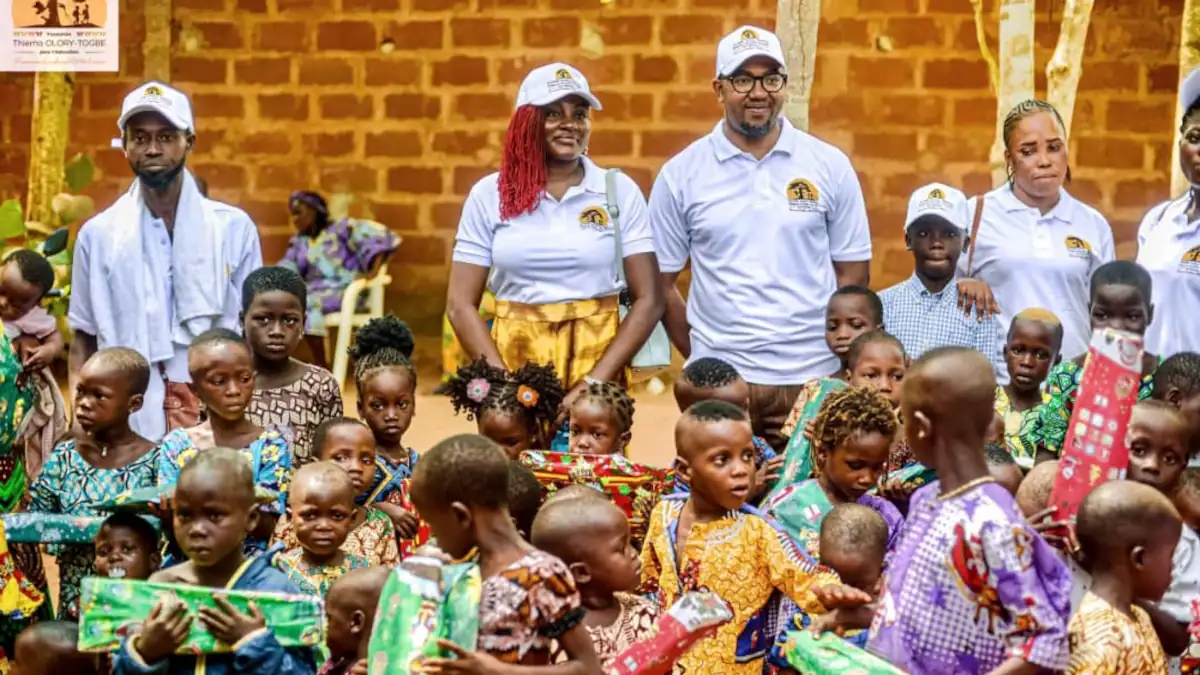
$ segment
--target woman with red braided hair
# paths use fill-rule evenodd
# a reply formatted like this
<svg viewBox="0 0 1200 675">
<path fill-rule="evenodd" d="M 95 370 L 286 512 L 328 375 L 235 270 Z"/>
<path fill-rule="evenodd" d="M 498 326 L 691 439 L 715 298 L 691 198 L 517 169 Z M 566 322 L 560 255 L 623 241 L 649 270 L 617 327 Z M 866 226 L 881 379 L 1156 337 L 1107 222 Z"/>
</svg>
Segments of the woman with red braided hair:
<svg viewBox="0 0 1200 675">
<path fill-rule="evenodd" d="M 662 316 L 664 303 L 645 199 L 637 183 L 618 171 L 606 171 L 586 157 L 592 111 L 602 108 L 584 76 L 572 66 L 557 62 L 534 69 L 523 81 L 505 139 L 500 171 L 483 178 L 471 189 L 464 206 L 456 238 L 448 291 L 447 316 L 470 358 L 482 358 L 494 366 L 514 371 L 530 361 L 551 365 L 570 391 L 565 402 L 569 405 L 588 382 L 624 381 L 626 368 Z M 488 284 L 496 297 L 495 317 L 490 332 L 477 307 Z M 631 300 L 625 320 L 619 318 L 618 305 Z"/>
</svg>

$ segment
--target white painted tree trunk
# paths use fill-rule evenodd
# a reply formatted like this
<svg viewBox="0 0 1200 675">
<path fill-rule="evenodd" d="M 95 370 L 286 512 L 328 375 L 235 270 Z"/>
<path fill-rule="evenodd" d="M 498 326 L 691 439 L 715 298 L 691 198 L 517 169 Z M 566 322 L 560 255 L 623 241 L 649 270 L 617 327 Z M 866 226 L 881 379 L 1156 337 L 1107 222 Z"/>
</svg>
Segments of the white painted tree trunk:
<svg viewBox="0 0 1200 675">
<path fill-rule="evenodd" d="M 1071 137 L 1073 114 L 1077 90 L 1082 71 L 1083 52 L 1088 31 L 1094 0 L 1066 0 L 1061 21 L 1060 33 L 1055 50 L 1047 66 L 1047 99 L 1059 112 L 1063 120 L 1067 137 Z"/>
<path fill-rule="evenodd" d="M 145 37 L 143 45 L 143 77 L 147 80 L 157 80 L 170 84 L 172 26 L 173 0 L 149 0 L 145 5 L 144 15 L 145 29 Z"/>
<path fill-rule="evenodd" d="M 1007 177 L 1004 155 L 1003 122 L 1009 111 L 1022 101 L 1033 97 L 1035 92 L 1034 59 L 1035 0 L 1001 0 L 999 10 L 999 43 L 998 47 L 997 110 L 996 137 L 989 158 L 993 185 L 1001 185 Z"/>
<path fill-rule="evenodd" d="M 1200 0 L 1185 0 L 1182 18 L 1179 61 L 1180 81 L 1200 65 Z M 1179 167 L 1179 151 L 1177 141 L 1173 146 L 1171 164 L 1171 195 L 1181 195 L 1190 187 Z M 1173 136 L 1178 141 L 1178 130 L 1184 111 L 1183 105 L 1178 105 L 1175 115 L 1170 121 Z"/>
<path fill-rule="evenodd" d="M 796 128 L 807 131 L 809 127 L 811 95 L 813 84 L 818 33 L 821 14 L 821 0 L 777 0 L 776 32 L 780 39 L 789 75 L 789 95 L 782 112 Z"/>
</svg>

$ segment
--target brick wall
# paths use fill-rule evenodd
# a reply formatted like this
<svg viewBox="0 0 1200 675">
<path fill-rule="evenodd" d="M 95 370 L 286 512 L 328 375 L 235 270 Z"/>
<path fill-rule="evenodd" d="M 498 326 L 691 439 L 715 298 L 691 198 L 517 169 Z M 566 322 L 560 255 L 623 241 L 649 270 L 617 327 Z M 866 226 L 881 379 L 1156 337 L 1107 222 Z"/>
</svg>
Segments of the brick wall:
<svg viewBox="0 0 1200 675">
<path fill-rule="evenodd" d="M 383 221 L 406 237 L 395 262 L 391 306 L 426 331 L 436 330 L 461 200 L 473 182 L 498 164 L 498 149 L 517 85 L 527 69 L 551 60 L 569 60 L 589 76 L 607 107 L 596 117 L 591 152 L 600 164 L 624 167 L 648 192 L 658 165 L 714 124 L 720 113 L 709 88 L 718 36 L 744 22 L 773 25 L 774 4 L 768 0 L 175 0 L 174 82 L 193 96 L 200 131 L 191 166 L 209 182 L 213 196 L 245 207 L 260 225 L 267 260 L 280 256 L 289 232 L 285 201 L 290 190 L 307 187 L 353 194 L 353 213 Z M 976 192 L 987 187 L 986 158 L 996 117 L 968 0 L 825 0 L 813 108 L 814 131 L 850 153 L 862 177 L 876 245 L 873 279 L 879 288 L 908 275 L 911 265 L 900 235 L 907 194 L 924 181 L 948 180 Z M 1122 253 L 1129 254 L 1140 213 L 1167 193 L 1181 0 L 1096 0 L 1077 106 L 1072 149 L 1076 195 L 1110 215 Z M 122 0 L 122 73 L 80 75 L 72 119 L 71 146 L 94 155 L 104 178 L 90 190 L 101 204 L 109 203 L 130 174 L 121 152 L 108 148 L 121 98 L 140 79 L 141 0 Z M 8 74 L 0 77 L 0 197 L 20 195 L 27 155 L 32 76 Z M 1038 67 L 1042 70 L 1056 39 L 1062 0 L 1038 0 Z M 995 0 L 988 0 L 989 36 L 995 47 Z"/>
</svg>

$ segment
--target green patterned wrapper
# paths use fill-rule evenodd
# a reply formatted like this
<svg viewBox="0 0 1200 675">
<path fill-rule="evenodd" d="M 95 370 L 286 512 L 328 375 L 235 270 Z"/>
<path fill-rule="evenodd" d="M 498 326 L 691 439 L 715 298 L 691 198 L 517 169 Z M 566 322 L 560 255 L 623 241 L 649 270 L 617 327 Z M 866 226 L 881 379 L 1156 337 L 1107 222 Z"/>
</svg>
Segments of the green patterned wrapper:
<svg viewBox="0 0 1200 675">
<path fill-rule="evenodd" d="M 853 646 L 843 639 L 828 632 L 819 638 L 814 637 L 810 631 L 788 632 L 783 650 L 786 658 L 793 668 L 803 675 L 903 675 L 903 671 L 896 668 L 886 661 L 866 651 Z"/>
<path fill-rule="evenodd" d="M 827 397 L 831 394 L 849 387 L 845 382 L 831 378 L 824 378 L 806 386 L 802 394 L 803 401 L 798 400 L 795 405 L 801 405 L 801 412 L 796 422 L 795 428 L 783 453 L 784 462 L 779 474 L 780 478 L 765 499 L 764 503 L 777 495 L 780 491 L 793 484 L 813 477 L 813 464 L 811 454 L 811 443 L 805 433 L 807 424 L 816 417 Z"/>
<path fill-rule="evenodd" d="M 95 577 L 85 577 L 81 585 L 81 618 L 79 626 L 79 650 L 90 652 L 115 652 L 127 637 L 138 630 L 141 623 L 161 600 L 168 599 L 183 603 L 194 617 L 201 607 L 217 608 L 213 596 L 219 593 L 240 611 L 247 612 L 252 601 L 266 618 L 266 623 L 278 642 L 285 648 L 313 647 L 324 643 L 323 604 L 319 597 L 255 591 L 219 590 L 203 587 Z M 177 654 L 227 653 L 232 650 L 229 645 L 217 641 L 199 621 L 194 620 L 189 635 Z"/>
<path fill-rule="evenodd" d="M 6 538 L 9 543 L 70 544 L 92 544 L 106 518 L 42 513 L 23 512 L 0 516 L 3 522 Z M 159 520 L 151 516 L 144 516 L 158 531 L 160 527 Z"/>
<path fill-rule="evenodd" d="M 437 639 L 449 640 L 468 651 L 475 651 L 479 627 L 479 607 L 482 585 L 478 567 L 473 564 L 443 566 L 429 559 L 410 560 L 390 575 L 381 594 L 369 646 L 368 661 L 370 675 L 387 675 L 412 672 L 415 663 L 426 658 L 451 656 L 437 646 Z"/>
<path fill-rule="evenodd" d="M 164 497 L 170 500 L 174 491 L 174 485 L 166 485 L 141 488 L 127 491 L 110 500 L 100 502 L 94 505 L 95 510 L 106 512 L 112 512 L 123 511 L 141 514 L 152 514 L 151 506 L 157 506 Z M 270 504 L 278 500 L 278 494 L 273 491 L 256 486 L 255 491 L 256 501 L 261 504 Z"/>
</svg>

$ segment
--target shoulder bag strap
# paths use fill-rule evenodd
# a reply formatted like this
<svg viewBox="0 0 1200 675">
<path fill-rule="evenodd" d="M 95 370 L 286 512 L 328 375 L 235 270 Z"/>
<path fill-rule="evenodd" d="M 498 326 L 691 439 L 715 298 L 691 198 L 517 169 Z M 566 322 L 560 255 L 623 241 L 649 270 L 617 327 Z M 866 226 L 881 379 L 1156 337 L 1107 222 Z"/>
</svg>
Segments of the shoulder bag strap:
<svg viewBox="0 0 1200 675">
<path fill-rule="evenodd" d="M 973 260 L 976 248 L 977 237 L 980 226 L 984 208 L 985 194 L 980 194 L 977 198 L 970 234 L 966 276 L 970 277 L 973 270 Z"/>
<path fill-rule="evenodd" d="M 620 223 L 620 209 L 618 203 L 616 184 L 616 176 L 620 173 L 620 169 L 608 169 L 605 175 L 606 201 L 606 208 L 611 219 L 615 245 L 614 244 L 615 258 L 614 262 L 617 278 L 623 288 L 626 283 L 623 260 L 622 239 Z"/>
</svg>

